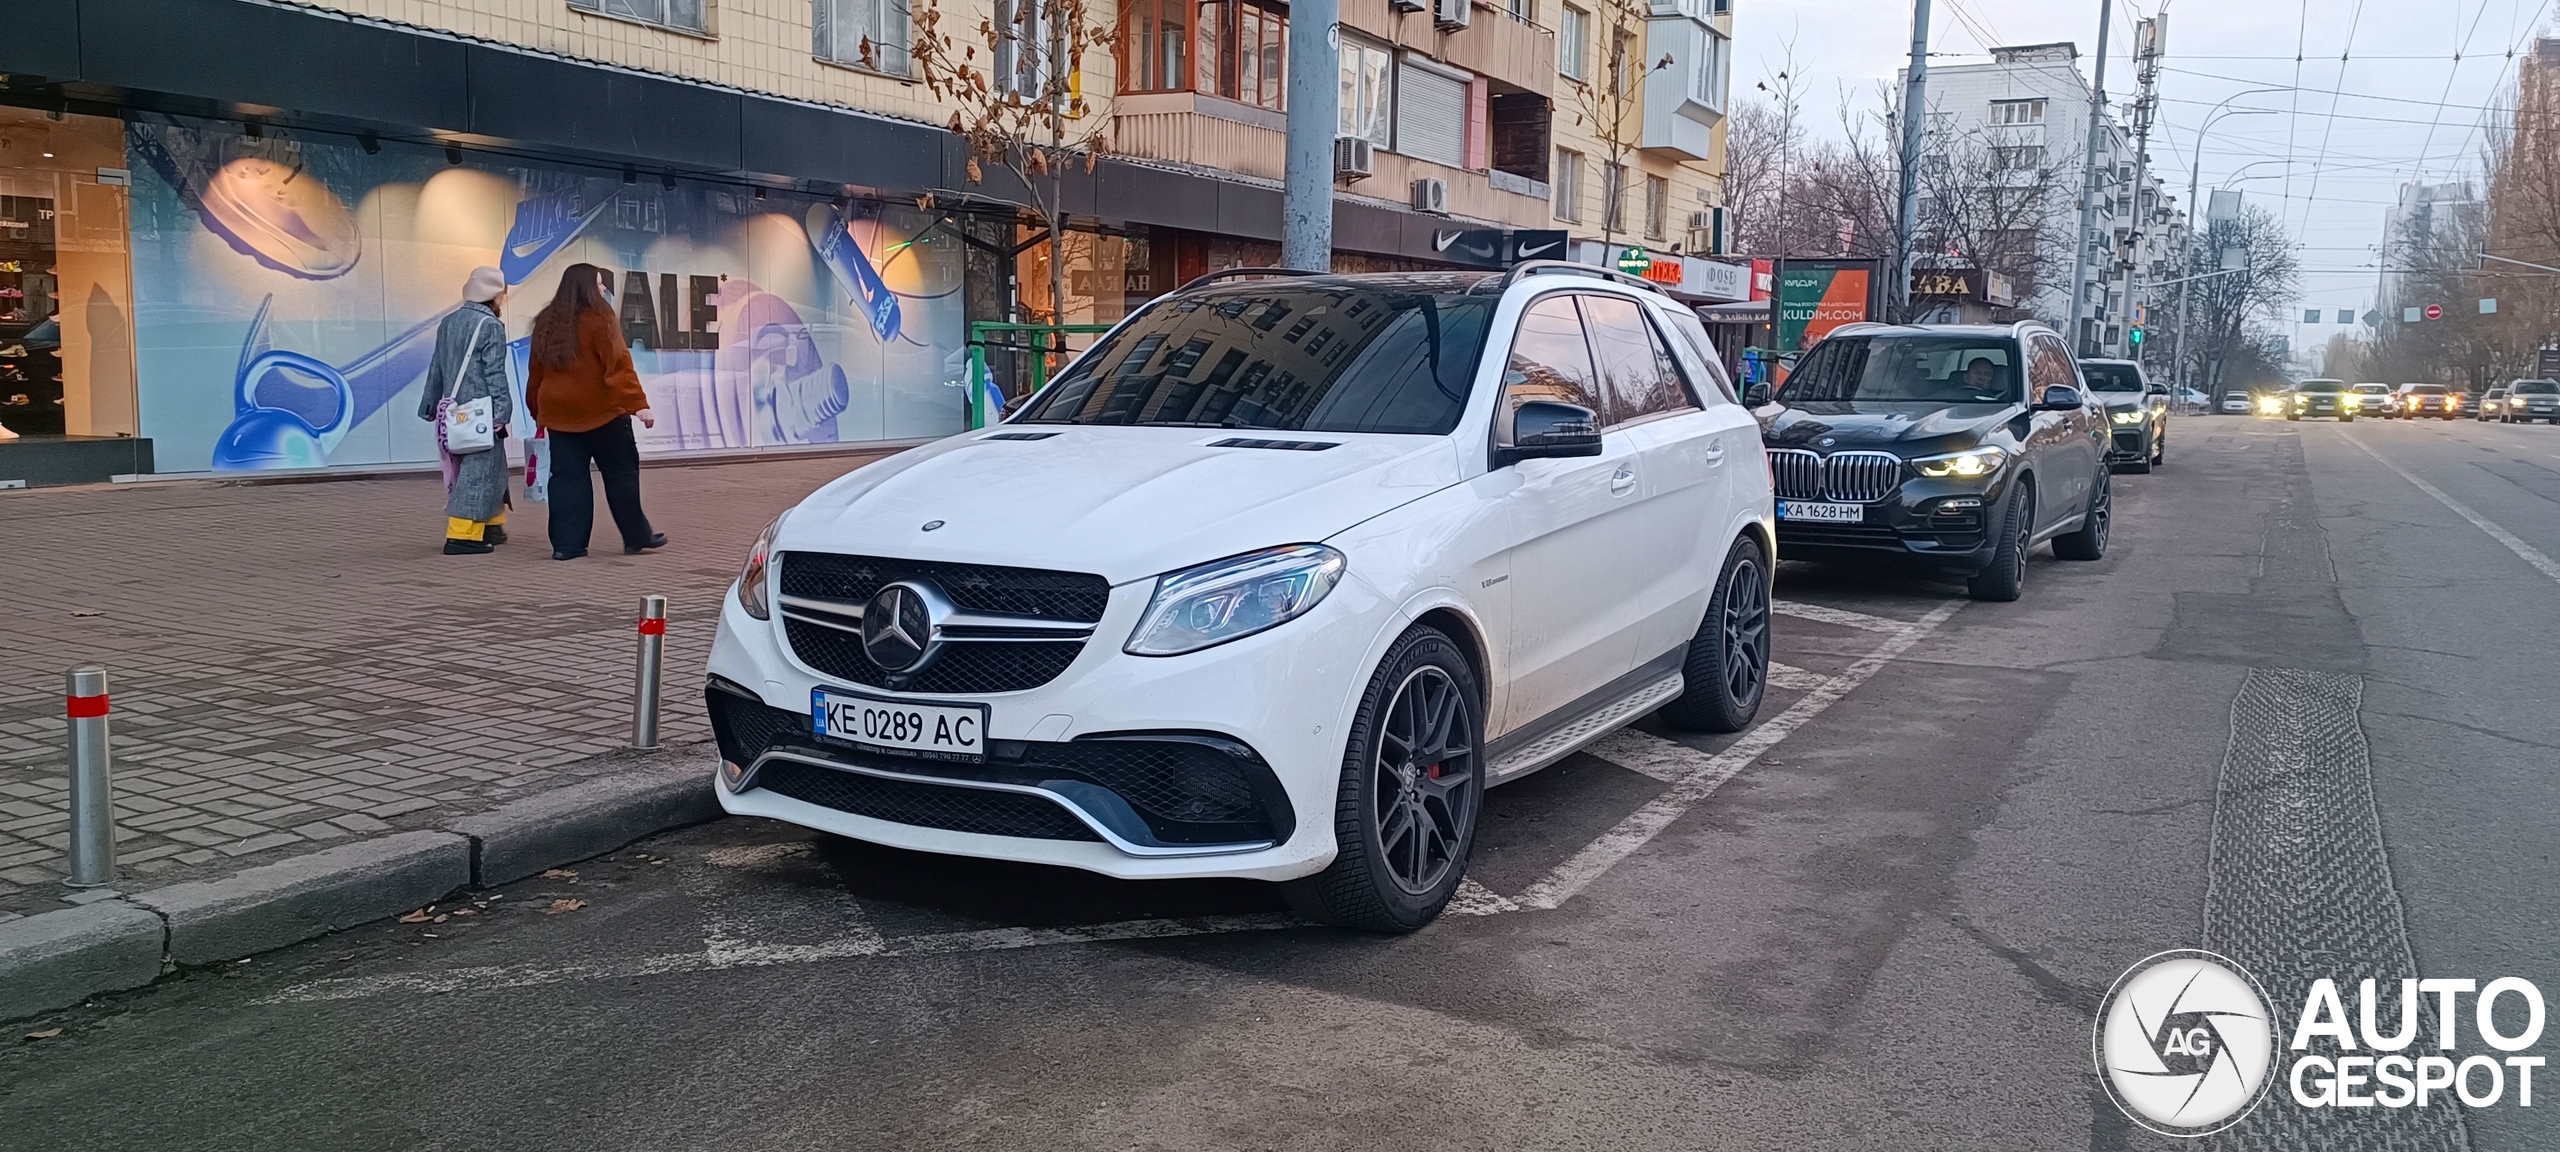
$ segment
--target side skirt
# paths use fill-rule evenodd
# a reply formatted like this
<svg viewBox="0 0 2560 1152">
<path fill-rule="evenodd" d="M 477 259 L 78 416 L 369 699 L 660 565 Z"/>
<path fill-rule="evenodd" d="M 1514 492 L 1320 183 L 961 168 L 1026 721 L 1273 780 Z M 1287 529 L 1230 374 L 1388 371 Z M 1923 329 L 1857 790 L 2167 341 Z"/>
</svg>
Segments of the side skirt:
<svg viewBox="0 0 2560 1152">
<path fill-rule="evenodd" d="M 1506 783 L 1557 762 L 1583 746 L 1647 714 L 1679 695 L 1685 687 L 1681 670 L 1688 652 L 1685 644 L 1654 659 L 1596 691 L 1489 742 L 1487 787 Z"/>
</svg>

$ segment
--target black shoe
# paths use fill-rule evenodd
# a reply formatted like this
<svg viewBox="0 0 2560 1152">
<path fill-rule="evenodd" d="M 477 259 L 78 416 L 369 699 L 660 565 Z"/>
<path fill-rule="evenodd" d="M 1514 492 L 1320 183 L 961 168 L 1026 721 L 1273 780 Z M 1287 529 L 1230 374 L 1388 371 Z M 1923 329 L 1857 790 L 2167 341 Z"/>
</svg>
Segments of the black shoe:
<svg viewBox="0 0 2560 1152">
<path fill-rule="evenodd" d="M 584 550 L 573 552 L 567 552 L 555 550 L 552 554 L 552 559 L 559 561 L 574 560 L 588 555 Z"/>
<path fill-rule="evenodd" d="M 504 527 L 497 525 L 489 525 L 484 530 L 484 542 L 493 545 L 504 545 L 510 540 Z"/>
<path fill-rule="evenodd" d="M 626 554 L 638 554 L 644 551 L 660 548 L 667 544 L 667 536 L 663 533 L 654 533 L 646 543 L 639 547 L 632 547 L 626 546 L 624 550 Z"/>
<path fill-rule="evenodd" d="M 448 538 L 444 544 L 443 553 L 448 555 L 467 554 L 486 554 L 494 551 L 494 546 L 486 541 L 474 541 Z"/>
</svg>

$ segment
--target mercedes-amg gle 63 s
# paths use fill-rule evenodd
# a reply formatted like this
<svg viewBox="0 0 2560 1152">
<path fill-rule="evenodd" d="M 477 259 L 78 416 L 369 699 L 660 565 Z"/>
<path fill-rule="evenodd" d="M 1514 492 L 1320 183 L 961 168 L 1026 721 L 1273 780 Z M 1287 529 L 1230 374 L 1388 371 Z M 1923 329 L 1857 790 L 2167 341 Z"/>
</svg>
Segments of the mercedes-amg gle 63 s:
<svg viewBox="0 0 2560 1152">
<path fill-rule="evenodd" d="M 756 541 L 722 613 L 707 684 L 725 809 L 910 849 L 1077 867 L 1121 878 L 1238 877 L 1284 882 L 1296 907 L 1330 922 L 1392 932 L 1429 922 L 1459 889 L 1487 787 L 1519 777 L 1644 714 L 1700 730 L 1737 731 L 1756 714 L 1767 675 L 1773 545 L 1768 473 L 1759 441 L 1696 317 L 1641 281 L 1576 266 L 1525 264 L 1505 274 L 1214 275 L 1148 305 L 1105 335 L 1011 417 L 846 474 L 785 512 Z"/>
</svg>

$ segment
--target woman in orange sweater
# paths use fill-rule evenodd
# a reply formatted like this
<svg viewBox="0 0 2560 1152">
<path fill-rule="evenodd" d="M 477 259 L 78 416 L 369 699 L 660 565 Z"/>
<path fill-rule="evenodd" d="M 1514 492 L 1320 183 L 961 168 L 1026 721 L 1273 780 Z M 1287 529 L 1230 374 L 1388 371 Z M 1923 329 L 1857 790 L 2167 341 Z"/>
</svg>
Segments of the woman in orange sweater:
<svg viewBox="0 0 2560 1152">
<path fill-rule="evenodd" d="M 665 545 L 666 535 L 653 531 L 640 503 L 639 462 L 632 420 L 654 428 L 654 418 L 611 303 L 609 271 L 581 262 L 566 269 L 553 299 L 534 319 L 525 396 L 528 413 L 547 430 L 555 464 L 549 486 L 549 534 L 555 561 L 586 556 L 593 526 L 594 496 L 587 476 L 590 460 L 601 474 L 608 506 L 623 539 L 624 552 L 634 554 Z"/>
</svg>

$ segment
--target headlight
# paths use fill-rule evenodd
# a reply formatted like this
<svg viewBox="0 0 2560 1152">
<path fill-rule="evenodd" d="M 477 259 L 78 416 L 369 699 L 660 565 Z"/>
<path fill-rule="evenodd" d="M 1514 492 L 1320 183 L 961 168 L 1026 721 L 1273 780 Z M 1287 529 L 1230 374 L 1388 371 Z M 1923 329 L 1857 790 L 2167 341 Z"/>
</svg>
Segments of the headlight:
<svg viewBox="0 0 2560 1152">
<path fill-rule="evenodd" d="M 2267 414 L 2275 414 L 2281 412 L 2283 404 L 2280 399 L 2273 397 L 2260 399 L 2258 406 L 2259 412 Z"/>
<path fill-rule="evenodd" d="M 770 604 L 767 573 L 771 546 L 782 517 L 777 516 L 756 537 L 741 568 L 736 584 L 737 595 L 743 607 L 754 619 L 770 620 Z"/>
<path fill-rule="evenodd" d="M 2141 423 L 2146 417 L 2147 413 L 2143 410 L 2137 409 L 2128 409 L 2113 413 L 2111 418 L 2115 424 L 2124 425 L 2133 425 Z"/>
<path fill-rule="evenodd" d="M 1343 554 L 1322 545 L 1300 544 L 1245 554 L 1163 576 L 1145 613 L 1124 648 L 1129 655 L 1170 656 L 1203 649 L 1272 628 L 1310 611 L 1338 582 L 1347 564 Z"/>
<path fill-rule="evenodd" d="M 1979 478 L 1996 472 L 2005 461 L 2005 451 L 1994 447 L 1983 447 L 1972 450 L 1913 459 L 1910 463 L 1924 476 L 1932 478 Z"/>
</svg>

